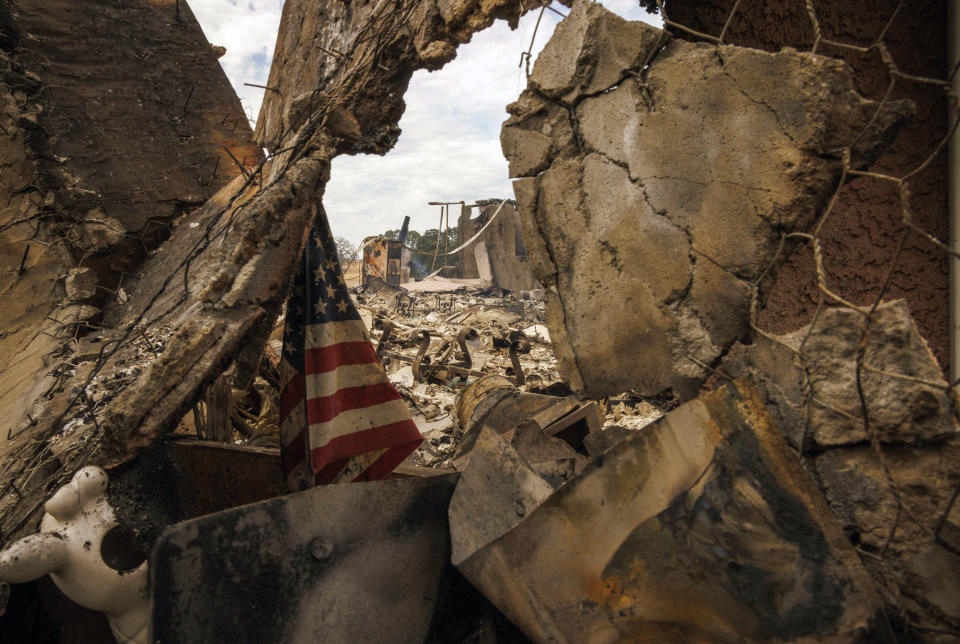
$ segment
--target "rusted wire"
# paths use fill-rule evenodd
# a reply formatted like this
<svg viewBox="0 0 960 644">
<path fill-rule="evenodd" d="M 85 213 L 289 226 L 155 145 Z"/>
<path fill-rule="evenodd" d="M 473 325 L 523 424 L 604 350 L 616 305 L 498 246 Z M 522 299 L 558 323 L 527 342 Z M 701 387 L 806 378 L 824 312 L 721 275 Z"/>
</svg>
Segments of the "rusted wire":
<svg viewBox="0 0 960 644">
<path fill-rule="evenodd" d="M 129 326 L 118 333 L 118 337 L 105 342 L 83 382 L 68 399 L 63 410 L 47 424 L 45 429 L 16 446 L 0 465 L 0 472 L 10 481 L 0 491 L 0 548 L 39 511 L 47 494 L 67 481 L 77 468 L 75 463 L 61 463 L 49 448 L 49 442 L 69 418 L 78 417 L 84 392 L 114 356 L 139 337 L 138 325 L 149 315 L 157 319 L 166 316 L 189 297 L 189 271 L 192 263 L 214 242 L 225 235 L 234 219 L 252 200 L 237 205 L 237 200 L 251 189 L 264 190 L 282 179 L 295 163 L 314 149 L 313 138 L 331 107 L 363 93 L 367 85 L 374 82 L 378 73 L 389 72 L 380 62 L 386 47 L 401 30 L 408 29 L 408 21 L 421 2 L 417 0 L 393 3 L 379 0 L 358 32 L 358 37 L 334 55 L 333 84 L 315 90 L 324 93 L 328 100 L 319 102 L 290 145 L 273 153 L 274 169 L 269 182 L 262 182 L 264 158 L 252 173 L 227 150 L 243 174 L 244 182 L 224 207 L 216 209 L 200 239 L 171 270 Z M 158 312 L 151 310 L 177 283 L 182 271 L 182 291 L 166 311 Z M 97 453 L 95 436 L 90 436 L 84 447 L 79 463 L 89 462 Z M 7 503 L 7 494 L 16 494 L 18 498 L 39 496 L 41 500 L 28 506 L 18 503 Z M 39 213 L 22 221 L 10 222 L 10 226 L 46 217 L 52 217 L 54 213 Z M 50 467 L 52 474 L 41 481 L 31 475 Z M 376 46 L 360 50 L 359 45 L 374 41 Z M 48 244 L 40 239 L 31 239 L 31 243 Z"/>
<path fill-rule="evenodd" d="M 901 0 L 875 39 L 867 46 L 839 42 L 824 36 L 814 0 L 802 0 L 813 34 L 812 54 L 827 45 L 845 51 L 865 53 L 876 49 L 887 69 L 888 81 L 886 88 L 869 121 L 840 153 L 841 172 L 840 179 L 809 233 L 792 233 L 782 237 L 773 258 L 753 284 L 750 306 L 750 324 L 753 332 L 790 351 L 803 374 L 807 423 L 800 441 L 800 456 L 805 458 L 808 448 L 812 405 L 816 404 L 861 423 L 882 470 L 887 487 L 896 505 L 895 516 L 878 554 L 870 555 L 882 559 L 895 539 L 904 516 L 931 538 L 937 538 L 960 492 L 960 485 L 945 494 L 946 506 L 933 529 L 920 520 L 907 504 L 887 460 L 883 443 L 871 421 L 870 407 L 863 381 L 863 372 L 911 382 L 942 391 L 953 400 L 960 381 L 944 384 L 906 374 L 890 372 L 871 364 L 870 355 L 872 348 L 870 331 L 874 316 L 890 289 L 894 273 L 898 270 L 908 238 L 915 233 L 947 255 L 960 257 L 955 251 L 916 222 L 912 212 L 910 182 L 930 166 L 955 134 L 959 124 L 957 98 L 950 92 L 950 81 L 960 68 L 960 63 L 953 68 L 948 79 L 939 79 L 902 72 L 883 40 L 905 5 Z M 831 287 L 824 263 L 823 232 L 829 220 L 836 214 L 839 198 L 847 183 L 853 179 L 890 183 L 896 186 L 902 227 L 878 292 L 867 306 L 856 304 Z M 854 168 L 851 160 L 854 147 L 862 141 L 892 97 L 898 84 L 903 82 L 926 84 L 943 89 L 948 103 L 952 125 L 930 153 L 913 168 L 900 176 Z M 859 312 L 861 320 L 860 340 L 855 359 L 855 379 L 859 411 L 857 416 L 831 406 L 818 398 L 810 380 L 810 370 L 805 361 L 805 349 L 810 338 L 815 333 L 818 320 L 827 303 Z M 808 330 L 797 346 L 789 344 L 763 328 L 759 321 L 760 306 L 759 295 L 762 284 L 782 258 L 785 242 L 790 237 L 812 245 L 817 289 L 821 295 Z M 727 15 L 719 41 L 724 42 L 734 14 L 740 4 L 738 0 Z M 713 37 L 678 25 L 664 16 L 664 23 L 708 41 Z M 954 420 L 960 420 L 954 407 Z"/>
</svg>

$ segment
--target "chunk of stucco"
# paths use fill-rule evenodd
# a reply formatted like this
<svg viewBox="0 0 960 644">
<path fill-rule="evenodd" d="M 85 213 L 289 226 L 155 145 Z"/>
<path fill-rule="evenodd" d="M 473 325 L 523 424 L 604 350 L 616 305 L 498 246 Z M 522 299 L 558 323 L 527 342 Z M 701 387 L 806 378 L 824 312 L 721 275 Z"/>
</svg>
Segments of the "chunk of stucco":
<svg viewBox="0 0 960 644">
<path fill-rule="evenodd" d="M 722 363 L 724 371 L 734 377 L 748 377 L 766 391 L 770 402 L 780 410 L 775 413 L 783 426 L 792 427 L 788 438 L 795 448 L 823 449 L 864 444 L 869 441 L 857 386 L 857 360 L 865 319 L 861 313 L 847 308 L 830 308 L 821 313 L 813 324 L 778 338 L 781 344 L 760 336 L 753 345 L 736 344 Z M 942 440 L 956 435 L 950 400 L 945 392 L 947 387 L 937 363 L 918 331 L 905 300 L 896 300 L 879 305 L 872 317 L 867 334 L 860 378 L 871 429 L 881 443 L 910 444 Z M 808 379 L 810 402 L 809 419 L 806 415 L 804 373 Z"/>
</svg>

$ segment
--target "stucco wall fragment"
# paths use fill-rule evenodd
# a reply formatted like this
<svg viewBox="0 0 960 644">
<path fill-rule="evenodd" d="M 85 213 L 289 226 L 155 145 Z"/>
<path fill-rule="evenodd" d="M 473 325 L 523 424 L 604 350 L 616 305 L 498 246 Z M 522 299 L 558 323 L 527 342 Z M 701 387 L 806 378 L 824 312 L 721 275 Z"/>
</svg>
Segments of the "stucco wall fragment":
<svg viewBox="0 0 960 644">
<path fill-rule="evenodd" d="M 891 98 L 912 100 L 917 112 L 897 139 L 874 164 L 873 170 L 903 177 L 925 162 L 949 130 L 948 101 L 940 85 L 894 79 L 888 61 L 907 74 L 941 80 L 950 74 L 947 57 L 949 3 L 938 0 L 914 0 L 908 4 L 892 0 L 850 0 L 846 2 L 814 2 L 815 15 L 824 38 L 834 42 L 820 42 L 816 52 L 843 60 L 852 67 L 855 89 L 864 96 L 879 101 L 892 86 Z M 905 298 L 920 330 L 943 369 L 948 367 L 948 255 L 920 234 L 910 234 L 899 252 L 894 272 L 887 276 L 903 232 L 901 196 L 894 184 L 865 177 L 853 178 L 840 193 L 830 218 L 819 234 L 823 248 L 823 269 L 830 287 L 849 301 L 870 306 L 884 287 L 885 298 Z M 776 52 L 785 46 L 810 51 L 816 38 L 807 6 L 795 0 L 766 0 L 760 3 L 741 3 L 735 12 L 733 0 L 664 0 L 670 20 L 714 37 L 725 31 L 724 42 Z M 810 244 L 802 244 L 787 257 L 769 288 L 769 296 L 757 317 L 761 328 L 774 333 L 787 333 L 809 323 L 821 299 Z M 948 239 L 947 153 L 941 152 L 909 180 L 910 208 L 914 223 L 941 240 Z"/>
<path fill-rule="evenodd" d="M 459 240 L 464 241 L 470 239 L 484 227 L 492 216 L 500 210 L 495 219 L 484 231 L 479 241 L 458 254 L 460 266 L 460 277 L 467 278 L 481 277 L 474 247 L 482 243 L 492 274 L 493 281 L 498 287 L 517 293 L 541 288 L 530 268 L 519 216 L 514 203 L 509 202 L 501 204 L 500 200 L 492 199 L 474 206 L 464 207 L 458 222 Z"/>
<path fill-rule="evenodd" d="M 806 230 L 836 186 L 840 173 L 839 150 L 854 141 L 878 107 L 854 93 L 848 68 L 837 60 L 789 50 L 774 54 L 737 47 L 705 45 L 673 39 L 646 24 L 626 22 L 593 2 L 577 1 L 537 61 L 521 99 L 510 106 L 501 141 L 516 181 L 515 190 L 537 277 L 548 290 L 548 319 L 563 374 L 588 395 L 601 396 L 633 388 L 650 395 L 670 389 L 691 398 L 724 351 L 747 330 L 752 287 L 772 262 L 784 233 Z M 852 152 L 857 163 L 864 164 L 893 137 L 912 106 L 889 102 Z"/>
<path fill-rule="evenodd" d="M 119 3 L 93 0 L 80 6 L 67 0 L 19 0 L 0 11 L 0 139 L 0 201 L 5 204 L 0 217 L 0 410 L 4 422 L 0 437 L 0 539 L 10 539 L 49 490 L 45 481 L 69 458 L 52 445 L 71 433 L 89 440 L 90 414 L 101 410 L 105 401 L 84 399 L 93 363 L 109 353 L 110 339 L 98 333 L 114 321 L 109 305 L 137 289 L 140 264 L 170 233 L 173 220 L 201 204 L 241 172 L 229 154 L 253 168 L 261 157 L 241 106 L 200 27 L 185 2 L 180 1 L 179 21 L 174 0 Z M 128 373 L 132 362 L 145 360 L 145 346 L 133 347 L 121 363 Z M 72 421 L 71 415 L 87 417 L 87 425 Z"/>
</svg>

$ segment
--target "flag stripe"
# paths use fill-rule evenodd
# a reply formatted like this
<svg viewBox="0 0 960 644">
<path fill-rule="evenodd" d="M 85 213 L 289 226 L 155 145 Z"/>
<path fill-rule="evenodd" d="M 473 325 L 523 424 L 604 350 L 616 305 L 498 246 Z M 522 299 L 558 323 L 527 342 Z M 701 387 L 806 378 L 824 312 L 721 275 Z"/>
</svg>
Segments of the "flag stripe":
<svg viewBox="0 0 960 644">
<path fill-rule="evenodd" d="M 408 456 L 416 447 L 422 439 L 414 423 L 410 419 L 376 427 L 363 431 L 346 434 L 333 439 L 323 447 L 316 447 L 311 449 L 310 454 L 311 463 L 314 471 L 318 471 L 333 461 L 355 454 L 380 450 L 386 447 L 409 448 L 404 457 Z"/>
<path fill-rule="evenodd" d="M 382 449 L 389 446 L 378 444 L 376 440 L 383 440 L 383 436 L 389 436 L 388 432 L 394 432 L 398 438 L 405 442 L 412 441 L 421 442 L 420 434 L 412 420 L 404 420 L 369 427 L 361 430 L 355 429 L 345 430 L 339 435 L 331 437 L 326 443 L 320 446 L 314 446 L 311 450 L 311 457 L 314 462 L 314 469 L 317 470 L 317 462 L 324 460 L 331 463 L 331 457 L 340 458 L 353 446 L 360 448 L 360 453 Z M 305 435 L 302 431 L 290 441 L 281 453 L 283 470 L 290 471 L 307 455 Z M 414 449 L 410 449 L 404 457 L 408 456 Z M 395 409 L 392 418 L 396 418 Z"/>
<path fill-rule="evenodd" d="M 344 342 L 369 342 L 369 338 L 362 320 L 348 320 L 321 324 L 309 324 L 304 330 L 306 337 L 306 345 L 307 349 L 316 348 L 324 348 Z M 280 375 L 281 375 L 280 387 L 282 391 L 287 385 L 286 377 L 297 375 L 298 370 L 294 365 L 290 365 L 283 356 L 281 363 Z M 285 343 L 289 340 L 285 337 Z"/>
<path fill-rule="evenodd" d="M 334 373 L 314 374 L 306 376 L 306 386 L 310 394 L 311 398 L 332 395 L 341 389 L 360 386 L 383 381 L 384 377 L 383 367 L 378 363 L 370 363 L 341 366 Z"/>
<path fill-rule="evenodd" d="M 382 378 L 383 370 L 378 362 L 340 366 L 333 374 L 328 373 L 312 374 L 304 377 L 301 373 L 291 379 L 286 388 L 281 392 L 279 404 L 280 416 L 280 423 L 284 422 L 286 418 L 304 398 L 306 389 L 310 391 L 311 398 L 331 396 L 341 389 L 373 383 Z"/>
<path fill-rule="evenodd" d="M 284 445 L 281 451 L 281 465 L 284 472 L 292 472 L 300 462 L 304 460 L 307 452 L 306 445 L 306 433 L 302 431 L 296 435 L 288 443 Z"/>
<path fill-rule="evenodd" d="M 333 482 L 350 460 L 350 457 L 341 458 L 329 463 L 318 470 L 314 477 L 314 485 L 324 485 Z"/>
<path fill-rule="evenodd" d="M 304 405 L 301 404 L 296 406 L 290 413 L 285 421 L 280 425 L 281 431 L 281 445 L 284 447 L 297 437 L 302 438 L 305 436 L 304 429 L 307 425 L 306 417 L 304 411 Z"/>
<path fill-rule="evenodd" d="M 361 409 L 344 411 L 335 418 L 325 423 L 310 423 L 308 428 L 309 444 L 313 447 L 322 447 L 332 439 L 347 433 L 363 431 L 372 427 L 389 424 L 401 418 L 405 419 L 409 417 L 405 404 L 400 398 Z"/>
<path fill-rule="evenodd" d="M 389 474 L 409 456 L 423 438 L 419 438 L 412 447 L 404 446 L 387 450 L 361 474 L 352 480 L 356 482 L 378 480 Z"/>
<path fill-rule="evenodd" d="M 377 363 L 378 359 L 372 343 L 368 341 L 343 342 L 325 347 L 308 349 L 305 354 L 305 373 L 308 375 L 331 372 L 341 366 L 371 363 Z"/>
<path fill-rule="evenodd" d="M 282 389 L 279 396 L 279 422 L 282 426 L 290 413 L 298 407 L 303 401 L 305 396 L 305 377 L 301 372 L 297 372 L 290 379 L 285 388 Z"/>
<path fill-rule="evenodd" d="M 389 382 L 384 382 L 362 386 L 348 387 L 340 389 L 332 395 L 307 399 L 307 415 L 311 425 L 326 423 L 344 412 L 400 399 L 399 394 Z"/>
<path fill-rule="evenodd" d="M 363 320 L 345 320 L 320 323 L 312 323 L 306 326 L 305 331 L 306 348 L 323 348 L 345 342 L 353 342 L 370 341 Z"/>
</svg>

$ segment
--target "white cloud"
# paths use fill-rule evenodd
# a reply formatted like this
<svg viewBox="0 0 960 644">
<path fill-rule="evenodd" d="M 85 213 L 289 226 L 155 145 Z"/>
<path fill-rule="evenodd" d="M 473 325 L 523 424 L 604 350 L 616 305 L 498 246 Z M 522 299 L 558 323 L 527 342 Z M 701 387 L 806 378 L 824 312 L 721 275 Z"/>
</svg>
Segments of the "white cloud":
<svg viewBox="0 0 960 644">
<path fill-rule="evenodd" d="M 264 90 L 245 86 L 244 82 L 265 85 L 268 77 L 279 26 L 283 0 L 187 0 L 210 43 L 226 47 L 227 52 L 220 60 L 221 65 L 238 95 L 251 121 L 257 118 Z"/>
<path fill-rule="evenodd" d="M 407 108 L 399 124 L 403 133 L 394 149 L 385 156 L 338 157 L 333 163 L 331 179 L 323 199 L 334 233 L 358 243 L 363 237 L 399 227 L 405 215 L 411 215 L 411 229 L 420 230 L 437 226 L 440 208 L 427 206 L 427 201 L 452 201 L 513 196 L 499 142 L 500 125 L 506 118 L 505 106 L 515 100 L 526 84 L 519 57 L 529 47 L 538 11 L 524 16 L 514 32 L 502 20 L 475 36 L 470 43 L 459 48 L 457 58 L 438 72 L 415 72 L 405 97 Z M 221 64 L 250 113 L 256 118 L 263 91 L 243 86 L 243 82 L 266 84 L 279 22 L 282 0 L 192 0 L 191 5 L 211 43 L 228 47 Z M 635 0 L 603 0 L 604 6 L 628 19 L 660 22 L 642 11 Z M 547 9 L 543 14 L 533 46 L 534 58 L 548 40 L 561 16 Z M 555 3 L 554 7 L 566 14 L 567 8 Z"/>
</svg>

